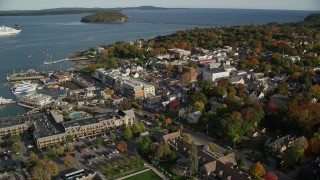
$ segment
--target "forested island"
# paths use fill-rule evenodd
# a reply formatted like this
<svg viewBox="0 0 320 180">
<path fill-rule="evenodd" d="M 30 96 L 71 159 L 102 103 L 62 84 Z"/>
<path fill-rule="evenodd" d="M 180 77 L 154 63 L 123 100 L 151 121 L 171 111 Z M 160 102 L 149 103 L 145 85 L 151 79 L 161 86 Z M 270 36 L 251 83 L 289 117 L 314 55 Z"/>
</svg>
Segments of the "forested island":
<svg viewBox="0 0 320 180">
<path fill-rule="evenodd" d="M 108 12 L 102 12 L 96 13 L 86 16 L 81 19 L 81 22 L 88 23 L 123 23 L 128 21 L 129 19 L 129 17 L 128 17 L 122 13 L 117 11 L 112 11 Z"/>
</svg>

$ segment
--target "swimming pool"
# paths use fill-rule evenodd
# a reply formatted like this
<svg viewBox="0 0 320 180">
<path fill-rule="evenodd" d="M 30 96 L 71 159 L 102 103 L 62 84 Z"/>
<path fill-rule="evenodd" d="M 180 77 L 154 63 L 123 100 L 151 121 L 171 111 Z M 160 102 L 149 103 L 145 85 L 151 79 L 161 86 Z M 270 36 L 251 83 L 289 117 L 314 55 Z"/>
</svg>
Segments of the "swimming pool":
<svg viewBox="0 0 320 180">
<path fill-rule="evenodd" d="M 77 111 L 75 112 L 74 112 L 69 115 L 71 119 L 71 120 L 78 119 L 84 117 L 86 113 L 82 111 Z"/>
</svg>

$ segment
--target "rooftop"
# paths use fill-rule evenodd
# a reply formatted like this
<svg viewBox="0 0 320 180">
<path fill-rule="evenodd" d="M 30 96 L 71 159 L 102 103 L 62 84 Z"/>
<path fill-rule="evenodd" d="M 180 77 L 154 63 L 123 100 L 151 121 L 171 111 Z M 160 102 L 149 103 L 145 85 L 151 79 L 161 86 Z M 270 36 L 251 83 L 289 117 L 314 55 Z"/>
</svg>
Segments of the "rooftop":
<svg viewBox="0 0 320 180">
<path fill-rule="evenodd" d="M 50 116 L 43 114 L 41 114 L 35 117 L 34 116 L 33 122 L 35 127 L 34 134 L 35 138 L 39 138 L 53 135 L 60 134 L 64 132 L 63 128 L 58 124 L 55 123 L 53 118 Z"/>
<path fill-rule="evenodd" d="M 13 126 L 27 123 L 32 121 L 35 118 L 32 116 L 12 116 L 14 117 L 2 118 L 0 120 L 0 126 L 1 128 Z"/>
</svg>

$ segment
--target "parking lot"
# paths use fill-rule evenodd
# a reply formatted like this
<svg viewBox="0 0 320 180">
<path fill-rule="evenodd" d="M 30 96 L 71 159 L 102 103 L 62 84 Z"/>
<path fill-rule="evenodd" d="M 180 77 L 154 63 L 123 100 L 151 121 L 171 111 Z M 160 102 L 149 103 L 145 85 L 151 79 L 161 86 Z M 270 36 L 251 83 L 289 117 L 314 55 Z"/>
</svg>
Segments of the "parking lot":
<svg viewBox="0 0 320 180">
<path fill-rule="evenodd" d="M 93 144 L 96 138 L 93 138 L 89 139 L 79 139 L 79 140 L 74 142 L 74 143 L 65 144 L 64 148 L 68 145 L 73 145 L 75 149 L 74 153 L 70 153 L 74 158 L 73 168 L 78 169 L 89 169 L 95 171 L 100 169 L 102 165 L 106 164 L 107 163 L 116 161 L 123 158 L 124 156 L 125 155 L 119 153 L 116 146 L 111 144 L 104 143 L 103 145 L 99 146 L 91 146 L 91 148 L 87 148 L 86 145 L 91 144 Z M 64 164 L 64 156 L 60 156 L 60 157 L 51 159 L 58 165 L 59 170 L 62 171 L 69 169 Z"/>
</svg>

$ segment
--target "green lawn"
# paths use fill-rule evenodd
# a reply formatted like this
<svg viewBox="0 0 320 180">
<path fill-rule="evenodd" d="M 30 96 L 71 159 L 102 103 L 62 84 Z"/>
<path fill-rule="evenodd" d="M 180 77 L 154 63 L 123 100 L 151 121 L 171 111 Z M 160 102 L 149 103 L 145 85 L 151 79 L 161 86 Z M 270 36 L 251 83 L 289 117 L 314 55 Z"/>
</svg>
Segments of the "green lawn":
<svg viewBox="0 0 320 180">
<path fill-rule="evenodd" d="M 150 170 L 148 171 L 147 171 L 143 173 L 137 174 L 139 175 L 132 176 L 128 178 L 125 179 L 128 180 L 161 180 L 161 178 L 155 173 L 151 170 Z"/>
<path fill-rule="evenodd" d="M 177 175 L 173 172 L 172 173 L 171 167 L 175 164 L 171 162 L 162 162 L 158 165 L 163 169 L 160 169 L 160 171 L 166 170 L 165 171 L 171 174 L 172 178 L 176 179 L 177 180 L 182 180 L 186 179 L 185 177 Z"/>
</svg>

